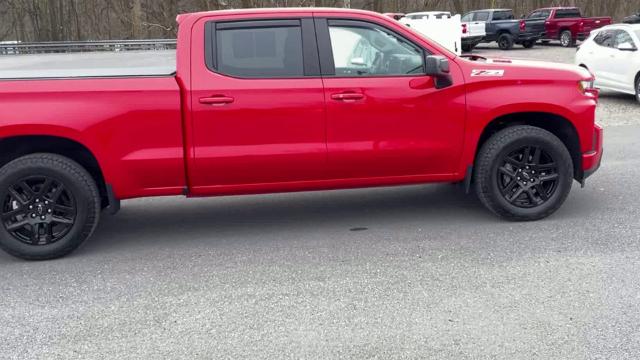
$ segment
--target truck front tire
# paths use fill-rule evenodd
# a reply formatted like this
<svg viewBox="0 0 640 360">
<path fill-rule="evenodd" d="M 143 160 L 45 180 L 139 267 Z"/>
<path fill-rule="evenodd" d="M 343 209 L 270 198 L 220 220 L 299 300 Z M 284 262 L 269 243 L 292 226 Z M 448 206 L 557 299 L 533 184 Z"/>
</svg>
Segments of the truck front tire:
<svg viewBox="0 0 640 360">
<path fill-rule="evenodd" d="M 573 180 L 573 163 L 570 153 L 560 139 L 544 129 L 530 126 L 513 126 L 497 132 L 486 141 L 479 152 L 476 161 L 474 177 L 476 193 L 484 206 L 499 216 L 512 221 L 532 221 L 542 219 L 554 213 L 565 201 L 570 191 Z"/>
<path fill-rule="evenodd" d="M 535 42 L 534 40 L 530 40 L 528 41 L 524 41 L 522 44 L 523 47 L 527 49 L 533 48 L 535 44 Z"/>
<path fill-rule="evenodd" d="M 0 247 L 11 255 L 28 260 L 46 260 L 64 256 L 75 250 L 94 232 L 99 220 L 101 205 L 100 197 L 95 181 L 87 171 L 75 161 L 59 155 L 42 153 L 29 155 L 17 159 L 0 168 Z"/>
<path fill-rule="evenodd" d="M 462 44 L 462 51 L 465 52 L 470 52 L 474 49 L 476 45 L 472 44 Z"/>
<path fill-rule="evenodd" d="M 504 33 L 499 36 L 498 41 L 498 45 L 501 50 L 510 50 L 512 49 L 514 44 L 514 40 L 512 35 L 508 33 Z"/>
</svg>

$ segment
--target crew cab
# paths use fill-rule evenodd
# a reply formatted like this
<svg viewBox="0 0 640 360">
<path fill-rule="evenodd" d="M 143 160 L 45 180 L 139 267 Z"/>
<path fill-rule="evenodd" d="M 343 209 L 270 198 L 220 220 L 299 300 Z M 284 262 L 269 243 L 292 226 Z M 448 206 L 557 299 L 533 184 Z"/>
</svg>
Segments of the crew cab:
<svg viewBox="0 0 640 360">
<path fill-rule="evenodd" d="M 548 8 L 537 9 L 528 15 L 527 19 L 545 19 L 545 35 L 542 42 L 548 42 L 552 40 L 559 40 L 563 47 L 573 47 L 579 39 L 581 41 L 588 37 L 591 31 L 612 24 L 612 17 L 590 17 L 592 18 L 583 17 L 579 8 L 571 7 L 552 7 Z"/>
<path fill-rule="evenodd" d="M 501 50 L 509 50 L 513 48 L 514 44 L 519 44 L 526 48 L 531 48 L 535 45 L 536 41 L 544 35 L 544 28 L 543 21 L 534 19 L 520 20 L 516 20 L 511 9 L 487 9 L 469 12 L 462 17 L 462 22 L 477 21 L 484 22 L 486 35 L 482 41 L 486 43 L 497 42 Z"/>
<path fill-rule="evenodd" d="M 594 31 L 588 39 L 581 45 L 576 53 L 575 63 L 590 70 L 595 76 L 595 84 L 597 88 L 635 95 L 640 103 L 640 24 L 617 24 L 604 27 Z"/>
<path fill-rule="evenodd" d="M 599 167 L 602 151 L 602 129 L 594 122 L 598 91 L 592 88 L 593 76 L 580 66 L 488 59 L 476 56 L 460 57 L 395 20 L 373 12 L 342 9 L 276 9 L 220 10 L 178 16 L 177 62 L 167 69 L 168 58 L 151 51 L 145 64 L 142 60 L 101 61 L 98 55 L 74 55 L 57 63 L 49 58 L 30 71 L 39 58 L 18 58 L 0 72 L 0 227 L 0 248 L 23 259 L 49 259 L 69 254 L 92 234 L 102 213 L 116 213 L 121 200 L 153 196 L 200 197 L 435 183 L 463 183 L 466 192 L 473 188 L 484 205 L 495 214 L 512 221 L 531 221 L 549 216 L 563 204 L 575 180 L 581 183 Z M 109 56 L 131 56 L 121 52 Z"/>
</svg>

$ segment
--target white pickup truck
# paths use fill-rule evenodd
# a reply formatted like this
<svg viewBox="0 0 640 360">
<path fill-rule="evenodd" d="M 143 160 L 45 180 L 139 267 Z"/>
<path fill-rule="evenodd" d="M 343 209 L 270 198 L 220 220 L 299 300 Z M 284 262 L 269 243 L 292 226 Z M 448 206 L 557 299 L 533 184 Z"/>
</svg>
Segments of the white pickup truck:
<svg viewBox="0 0 640 360">
<path fill-rule="evenodd" d="M 407 14 L 399 21 L 407 26 L 412 28 L 444 46 L 455 53 L 459 54 L 463 51 L 467 52 L 470 51 L 483 40 L 486 34 L 484 21 L 461 22 L 460 14 L 452 16 L 450 12 L 446 11 L 430 11 L 428 12 L 419 12 Z"/>
</svg>

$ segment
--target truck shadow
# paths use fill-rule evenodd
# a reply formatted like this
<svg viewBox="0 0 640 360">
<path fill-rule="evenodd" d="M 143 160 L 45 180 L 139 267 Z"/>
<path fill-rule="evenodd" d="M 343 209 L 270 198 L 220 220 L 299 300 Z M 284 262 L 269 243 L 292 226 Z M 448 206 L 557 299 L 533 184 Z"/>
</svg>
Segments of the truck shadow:
<svg viewBox="0 0 640 360">
<path fill-rule="evenodd" d="M 186 199 L 178 197 L 134 200 L 124 202 L 121 212 L 114 216 L 104 215 L 95 234 L 82 251 L 99 252 L 103 248 L 124 246 L 128 243 L 146 243 L 150 245 L 191 240 L 214 242 L 230 238 L 257 237 L 277 237 L 292 234 L 304 234 L 310 231 L 344 232 L 410 226 L 425 228 L 455 222 L 469 224 L 486 223 L 500 221 L 483 208 L 474 195 L 466 195 L 460 186 L 448 185 L 430 185 L 401 187 L 250 196 L 223 197 L 203 199 Z"/>
<path fill-rule="evenodd" d="M 464 233 L 472 233 L 480 229 L 519 226 L 497 218 L 482 206 L 474 195 L 466 195 L 460 186 L 446 185 L 424 185 L 403 187 L 248 196 L 225 197 L 201 199 L 186 199 L 177 197 L 134 200 L 123 203 L 123 209 L 115 216 L 105 215 L 94 236 L 79 252 L 97 254 L 106 251 L 120 251 L 125 248 L 138 247 L 174 247 L 183 242 L 209 245 L 238 241 L 253 243 L 289 238 L 310 238 L 320 239 L 340 237 L 348 238 L 349 234 L 365 231 L 376 236 L 388 236 L 392 234 L 410 234 L 416 231 L 435 229 L 442 231 L 449 231 L 455 228 Z M 551 221 L 562 221 L 587 216 L 594 209 L 583 204 L 592 198 L 567 202 Z"/>
</svg>

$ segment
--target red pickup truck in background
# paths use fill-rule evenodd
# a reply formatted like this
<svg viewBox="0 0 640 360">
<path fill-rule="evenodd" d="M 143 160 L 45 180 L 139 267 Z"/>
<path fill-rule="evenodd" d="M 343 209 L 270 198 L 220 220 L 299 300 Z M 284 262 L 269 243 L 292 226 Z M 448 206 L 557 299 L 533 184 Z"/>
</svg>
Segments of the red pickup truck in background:
<svg viewBox="0 0 640 360">
<path fill-rule="evenodd" d="M 301 191 L 462 181 L 467 191 L 473 186 L 484 206 L 505 219 L 520 221 L 542 219 L 557 210 L 568 196 L 574 179 L 582 183 L 599 167 L 602 151 L 602 129 L 594 123 L 598 92 L 593 87 L 593 76 L 585 69 L 571 65 L 488 59 L 476 56 L 459 57 L 393 19 L 371 12 L 340 9 L 286 9 L 278 8 L 204 12 L 179 16 L 177 61 L 168 68 L 159 65 L 159 53 L 151 52 L 141 68 L 123 67 L 72 70 L 73 58 L 64 61 L 60 69 L 51 56 L 38 70 L 30 71 L 35 59 L 21 59 L 0 74 L 0 247 L 12 255 L 28 259 L 50 259 L 71 253 L 93 233 L 102 211 L 115 212 L 124 198 L 182 195 L 193 197 Z M 76 63 L 80 67 L 89 63 L 84 53 Z M 124 52 L 109 56 L 129 56 Z"/>
<path fill-rule="evenodd" d="M 527 19 L 546 19 L 545 26 L 545 35 L 542 41 L 547 42 L 554 40 L 559 40 L 563 47 L 574 47 L 577 41 L 586 39 L 592 31 L 612 23 L 612 17 L 591 17 L 589 18 L 583 17 L 579 8 L 571 7 L 552 7 L 539 9 L 534 11 L 527 16 Z"/>
</svg>

